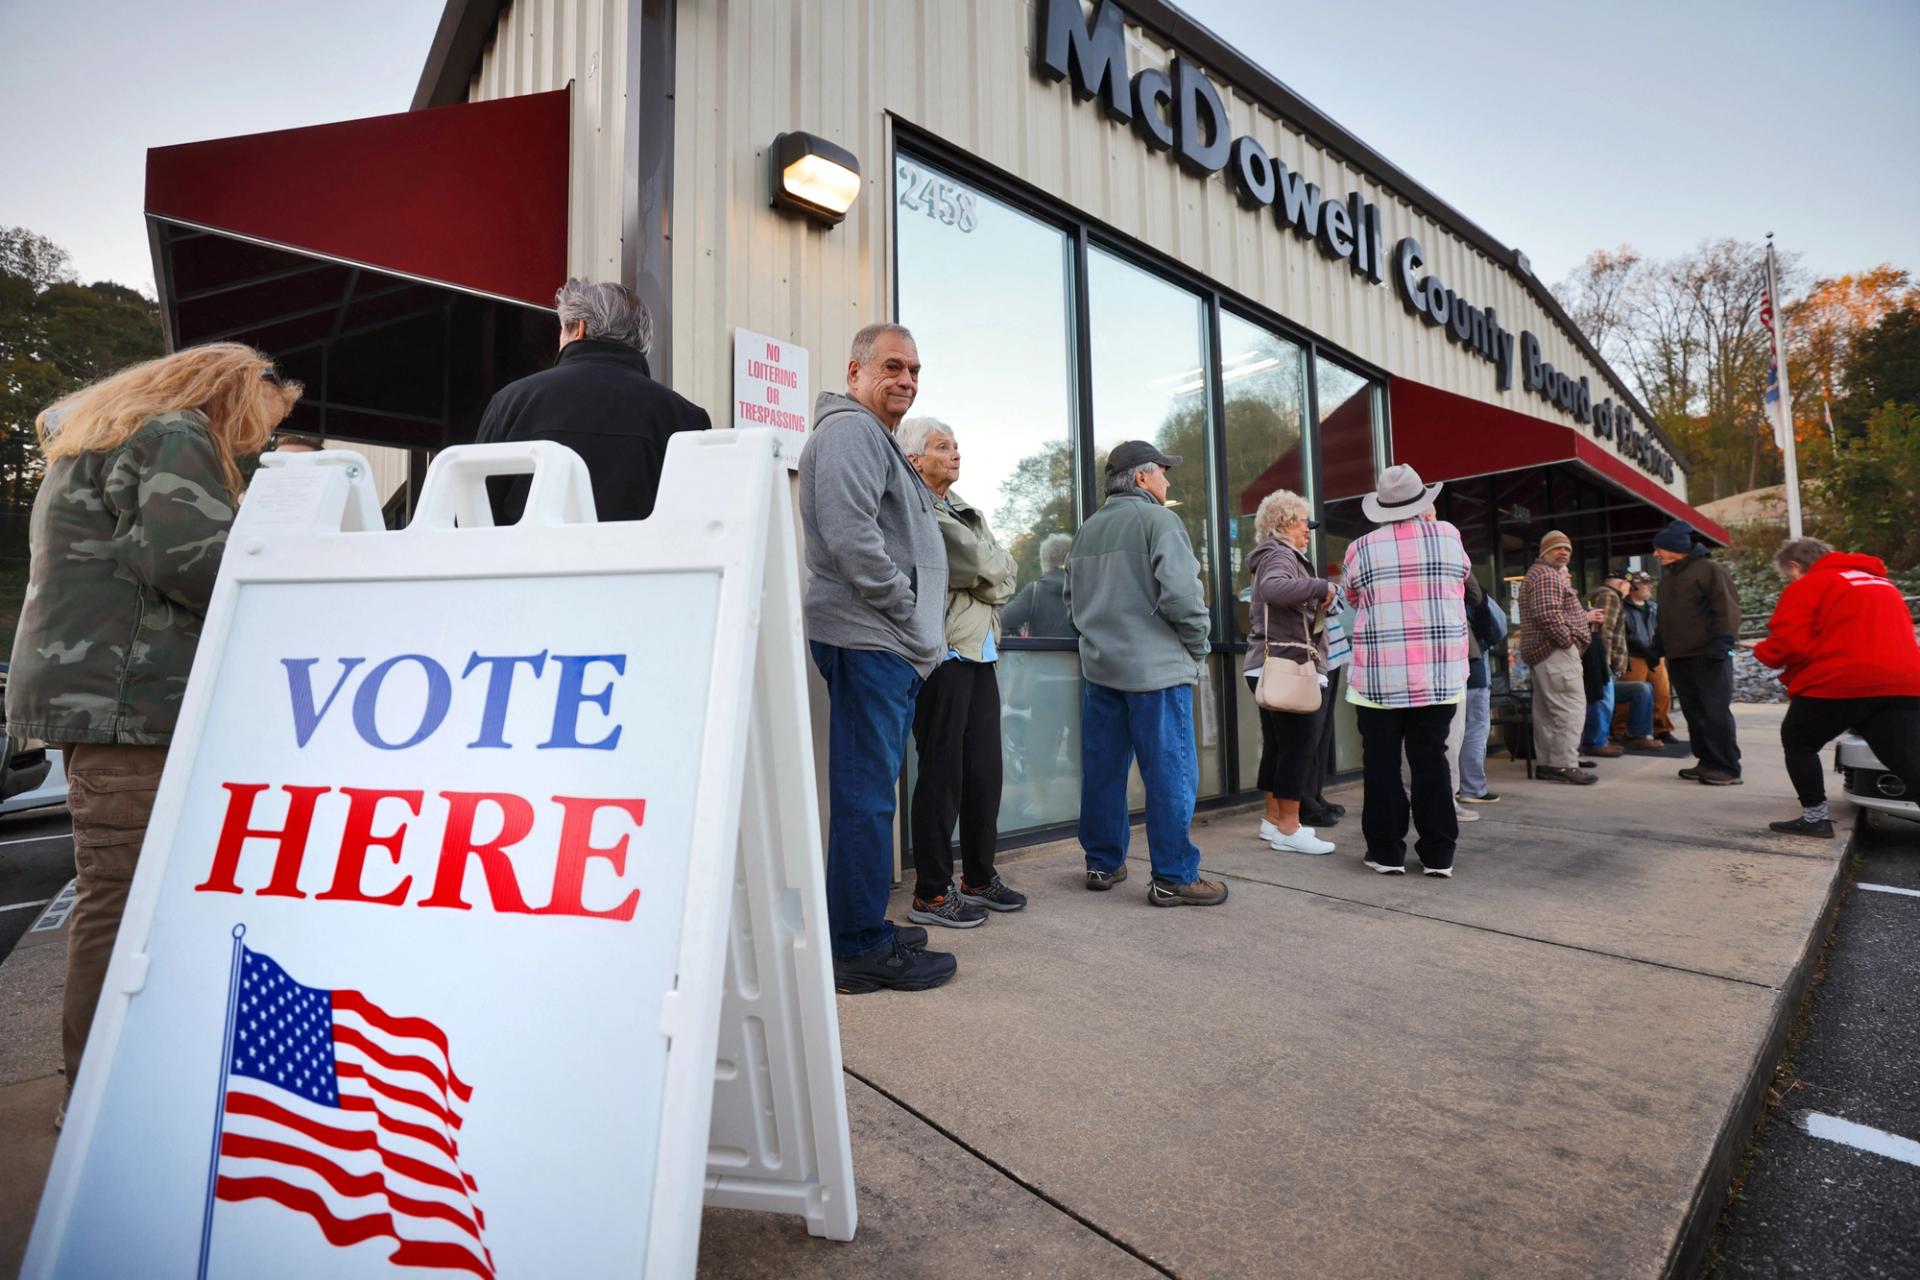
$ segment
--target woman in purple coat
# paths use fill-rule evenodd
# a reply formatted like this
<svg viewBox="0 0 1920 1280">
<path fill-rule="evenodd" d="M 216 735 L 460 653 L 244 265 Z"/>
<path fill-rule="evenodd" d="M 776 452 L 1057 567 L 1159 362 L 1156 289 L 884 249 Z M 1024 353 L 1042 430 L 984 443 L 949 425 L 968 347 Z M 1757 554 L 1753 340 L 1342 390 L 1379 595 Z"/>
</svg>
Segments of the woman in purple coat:
<svg viewBox="0 0 1920 1280">
<path fill-rule="evenodd" d="M 1309 764 L 1320 743 L 1322 720 L 1329 712 L 1326 696 L 1326 643 L 1324 630 L 1315 631 L 1314 619 L 1333 596 L 1334 587 L 1328 580 L 1314 576 L 1305 555 L 1310 529 L 1310 508 L 1299 495 L 1282 489 L 1264 497 L 1255 514 L 1256 545 L 1246 564 L 1252 579 L 1250 610 L 1251 643 L 1247 657 L 1246 678 L 1253 689 L 1270 649 L 1275 657 L 1303 660 L 1310 655 L 1323 685 L 1319 710 L 1300 714 L 1261 708 L 1262 748 L 1257 785 L 1267 796 L 1265 817 L 1258 836 L 1277 851 L 1318 855 L 1332 853 L 1336 847 L 1300 823 L 1300 807 Z"/>
</svg>

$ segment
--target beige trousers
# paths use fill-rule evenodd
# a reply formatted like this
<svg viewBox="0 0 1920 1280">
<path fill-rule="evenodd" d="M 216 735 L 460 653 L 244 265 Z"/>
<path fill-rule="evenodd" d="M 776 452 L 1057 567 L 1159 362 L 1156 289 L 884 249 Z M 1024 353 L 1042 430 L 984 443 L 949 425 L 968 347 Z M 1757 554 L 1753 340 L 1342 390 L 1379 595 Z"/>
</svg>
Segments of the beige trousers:
<svg viewBox="0 0 1920 1280">
<path fill-rule="evenodd" d="M 80 744 L 64 747 L 76 862 L 76 900 L 69 922 L 69 941 L 63 1017 L 63 1046 L 69 1091 L 77 1076 L 164 765 L 166 747 Z"/>
<path fill-rule="evenodd" d="M 1563 647 L 1531 667 L 1533 707 L 1533 734 L 1537 764 L 1548 768 L 1569 769 L 1579 765 L 1578 748 L 1586 717 L 1586 702 L 1581 657 L 1574 649 Z"/>
</svg>

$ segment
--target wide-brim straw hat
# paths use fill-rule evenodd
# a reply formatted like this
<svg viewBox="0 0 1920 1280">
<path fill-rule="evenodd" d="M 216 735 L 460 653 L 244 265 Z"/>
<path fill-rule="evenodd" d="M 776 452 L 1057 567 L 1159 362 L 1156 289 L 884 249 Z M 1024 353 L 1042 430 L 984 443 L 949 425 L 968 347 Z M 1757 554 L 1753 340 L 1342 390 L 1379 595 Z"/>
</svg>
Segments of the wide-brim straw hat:
<svg viewBox="0 0 1920 1280">
<path fill-rule="evenodd" d="M 1380 475 L 1376 490 L 1362 499 L 1362 510 L 1367 517 L 1377 523 L 1392 523 L 1418 516 L 1433 505 L 1443 487 L 1443 483 L 1423 484 L 1418 472 L 1410 465 L 1400 464 L 1389 468 Z"/>
</svg>

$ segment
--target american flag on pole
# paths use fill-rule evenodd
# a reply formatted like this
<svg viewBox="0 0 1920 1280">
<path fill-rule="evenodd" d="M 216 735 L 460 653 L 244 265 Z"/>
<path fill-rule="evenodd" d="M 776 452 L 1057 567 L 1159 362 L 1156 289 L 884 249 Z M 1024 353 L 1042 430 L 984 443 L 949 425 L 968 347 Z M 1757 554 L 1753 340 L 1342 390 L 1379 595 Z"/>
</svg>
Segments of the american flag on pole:
<svg viewBox="0 0 1920 1280">
<path fill-rule="evenodd" d="M 1772 300 L 1773 288 L 1773 271 L 1769 260 L 1760 306 L 1760 320 L 1767 333 L 1769 361 L 1764 392 L 1764 407 L 1773 429 L 1776 446 L 1784 451 L 1786 445 L 1784 415 L 1781 410 L 1781 399 L 1778 360 L 1779 344 L 1776 332 Z"/>
<path fill-rule="evenodd" d="M 462 1169 L 458 1139 L 472 1090 L 453 1070 L 447 1036 L 429 1019 L 393 1015 L 357 991 L 321 989 L 297 982 L 272 958 L 241 943 L 236 929 L 223 1074 L 202 1243 L 201 1274 L 206 1272 L 216 1201 L 267 1200 L 312 1220 L 325 1243 L 338 1249 L 370 1241 L 390 1241 L 392 1265 L 460 1270 L 490 1279 L 495 1275 L 474 1179 Z"/>
</svg>

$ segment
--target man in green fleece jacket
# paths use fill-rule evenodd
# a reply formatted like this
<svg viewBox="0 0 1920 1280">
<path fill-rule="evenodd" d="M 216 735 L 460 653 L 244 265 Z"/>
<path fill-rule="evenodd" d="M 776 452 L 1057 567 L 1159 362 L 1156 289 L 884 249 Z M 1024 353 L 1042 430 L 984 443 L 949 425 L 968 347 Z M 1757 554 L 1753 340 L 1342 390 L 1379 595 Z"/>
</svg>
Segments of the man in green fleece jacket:
<svg viewBox="0 0 1920 1280">
<path fill-rule="evenodd" d="M 1168 470 L 1182 461 L 1144 441 L 1128 441 L 1112 449 L 1106 464 L 1106 501 L 1077 533 L 1067 564 L 1066 594 L 1079 645 L 1084 684 L 1082 710 L 1082 793 L 1078 835 L 1087 859 L 1086 887 L 1104 891 L 1125 879 L 1129 832 L 1127 790 L 1129 764 L 1137 758 L 1146 790 L 1148 839 L 1152 871 L 1148 900 L 1157 906 L 1216 905 L 1227 898 L 1226 885 L 1199 879 L 1199 852 L 1188 834 L 1199 780 L 1192 724 L 1193 687 L 1208 653 L 1210 615 L 1190 541 L 1181 522 L 1165 505 L 1170 485 Z"/>
</svg>

